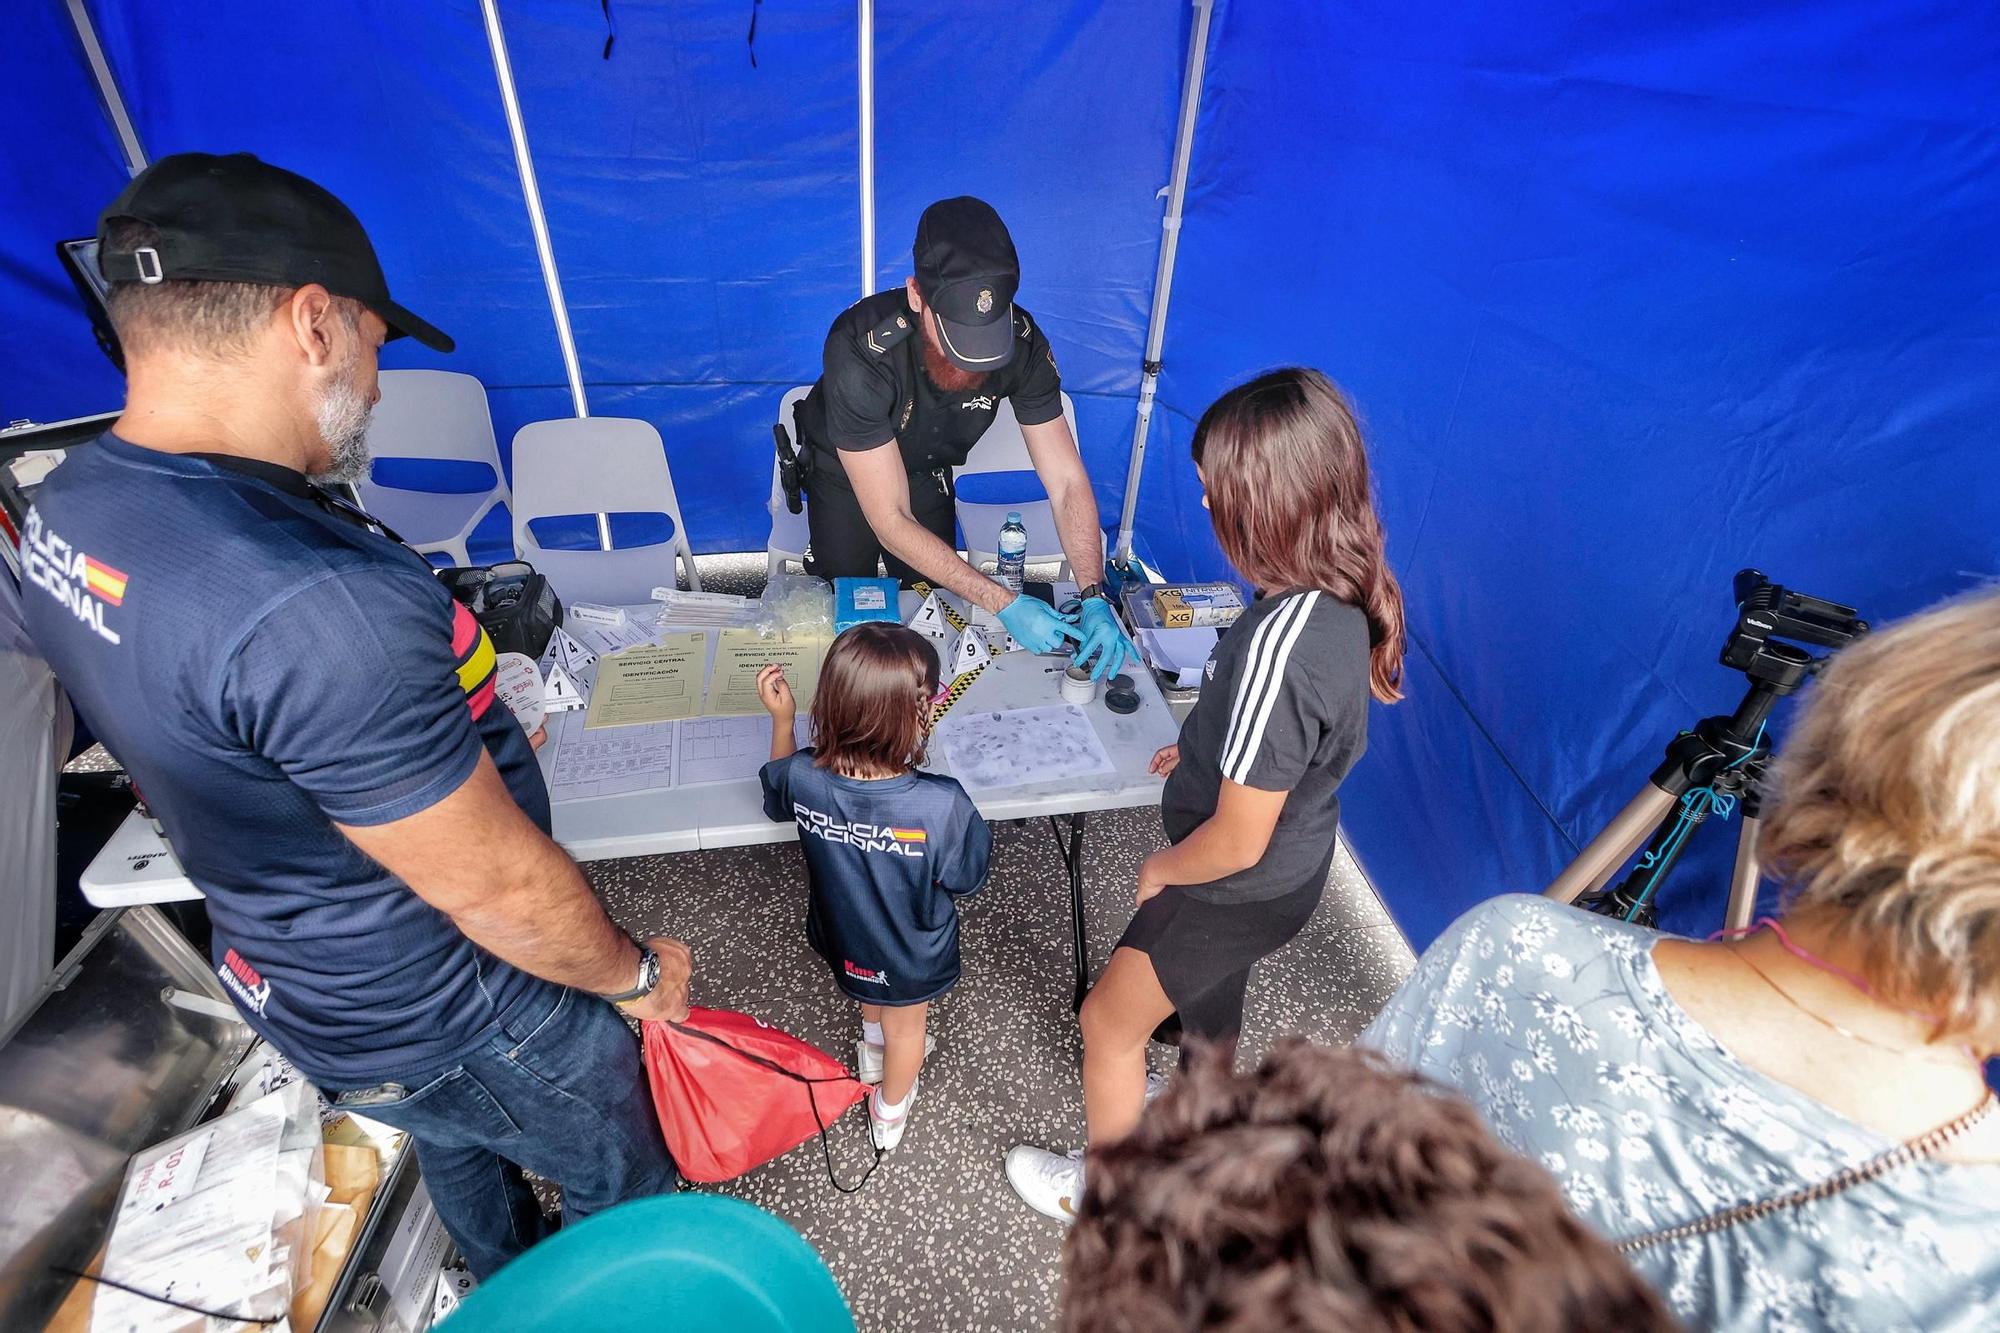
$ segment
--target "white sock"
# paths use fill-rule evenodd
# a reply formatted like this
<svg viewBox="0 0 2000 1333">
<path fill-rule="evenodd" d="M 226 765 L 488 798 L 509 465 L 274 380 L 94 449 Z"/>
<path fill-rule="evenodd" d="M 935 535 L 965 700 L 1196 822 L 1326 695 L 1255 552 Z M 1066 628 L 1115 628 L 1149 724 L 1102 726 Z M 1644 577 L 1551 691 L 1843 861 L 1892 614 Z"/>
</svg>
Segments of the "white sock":
<svg viewBox="0 0 2000 1333">
<path fill-rule="evenodd" d="M 864 1019 L 863 1025 L 864 1042 L 870 1045 L 882 1046 L 886 1043 L 882 1026 L 879 1021 L 872 1022 Z"/>
<path fill-rule="evenodd" d="M 879 1117 L 886 1120 L 894 1120 L 900 1118 L 907 1112 L 913 1098 L 916 1088 L 914 1082 L 910 1090 L 900 1102 L 891 1105 L 884 1099 L 879 1088 L 873 1093 L 876 1111 Z"/>
</svg>

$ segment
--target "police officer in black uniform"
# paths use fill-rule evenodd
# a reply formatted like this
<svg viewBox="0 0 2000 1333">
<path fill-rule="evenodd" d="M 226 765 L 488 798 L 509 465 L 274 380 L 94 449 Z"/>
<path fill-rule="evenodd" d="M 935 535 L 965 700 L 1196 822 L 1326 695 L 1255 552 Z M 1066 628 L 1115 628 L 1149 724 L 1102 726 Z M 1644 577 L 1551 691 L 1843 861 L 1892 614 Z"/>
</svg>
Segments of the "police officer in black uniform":
<svg viewBox="0 0 2000 1333">
<path fill-rule="evenodd" d="M 961 196 L 932 204 L 921 217 L 914 248 L 915 274 L 904 287 L 864 298 L 836 319 L 824 344 L 823 375 L 797 413 L 800 453 L 806 465 L 813 572 L 823 577 L 873 576 L 879 556 L 899 581 L 926 579 L 997 615 L 1018 643 L 1041 653 L 1073 640 L 1076 659 L 1103 677 L 1135 655 L 1094 576 L 1103 569 L 1102 540 L 1094 494 L 1062 410 L 1059 373 L 1049 343 L 1028 312 L 1013 303 L 1020 271 L 1011 237 L 990 204 Z M 956 553 L 952 474 L 993 420 L 1002 398 L 1011 399 L 1037 474 L 1050 497 L 1060 539 L 1071 568 L 1092 582 L 1082 590 L 1082 609 L 1072 620 L 976 571 Z"/>
</svg>

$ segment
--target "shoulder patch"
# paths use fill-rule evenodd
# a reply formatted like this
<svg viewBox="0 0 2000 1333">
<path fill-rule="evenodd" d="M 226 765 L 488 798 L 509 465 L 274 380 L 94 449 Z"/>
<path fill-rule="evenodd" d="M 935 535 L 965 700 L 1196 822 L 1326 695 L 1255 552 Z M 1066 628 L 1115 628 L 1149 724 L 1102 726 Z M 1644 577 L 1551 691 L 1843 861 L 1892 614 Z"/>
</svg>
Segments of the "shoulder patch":
<svg viewBox="0 0 2000 1333">
<path fill-rule="evenodd" d="M 1031 337 L 1033 329 L 1027 314 L 1016 305 L 1014 312 L 1017 336 L 1024 339 Z"/>
<path fill-rule="evenodd" d="M 868 331 L 864 337 L 864 342 L 869 351 L 879 355 L 884 353 L 908 336 L 914 330 L 910 317 L 902 313 L 897 313 Z"/>
</svg>

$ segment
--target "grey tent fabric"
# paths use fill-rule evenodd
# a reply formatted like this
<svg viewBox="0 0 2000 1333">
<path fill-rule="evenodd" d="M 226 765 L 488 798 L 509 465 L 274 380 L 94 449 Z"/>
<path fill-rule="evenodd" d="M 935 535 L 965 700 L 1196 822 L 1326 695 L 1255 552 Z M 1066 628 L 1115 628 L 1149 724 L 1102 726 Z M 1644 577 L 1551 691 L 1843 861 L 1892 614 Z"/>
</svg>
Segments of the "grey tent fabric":
<svg viewBox="0 0 2000 1333">
<path fill-rule="evenodd" d="M 0 571 L 0 788 L 6 795 L 0 802 L 0 1030 L 8 1029 L 51 972 L 55 919 L 56 807 L 57 781 L 73 735 L 73 714 L 47 663 L 29 640 L 24 629 L 19 587 Z"/>
</svg>

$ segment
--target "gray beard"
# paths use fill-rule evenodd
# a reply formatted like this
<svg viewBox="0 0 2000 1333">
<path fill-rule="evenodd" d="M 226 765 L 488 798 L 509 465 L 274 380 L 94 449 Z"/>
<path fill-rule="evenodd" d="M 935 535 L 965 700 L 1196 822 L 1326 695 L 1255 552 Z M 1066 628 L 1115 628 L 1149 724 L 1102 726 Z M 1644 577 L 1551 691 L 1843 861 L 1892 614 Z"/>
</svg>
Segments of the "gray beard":
<svg viewBox="0 0 2000 1333">
<path fill-rule="evenodd" d="M 372 406 L 360 393 L 350 377 L 343 375 L 334 380 L 313 404 L 316 423 L 330 456 L 329 466 L 312 480 L 328 484 L 351 484 L 369 476 L 371 458 L 366 438 Z"/>
</svg>

